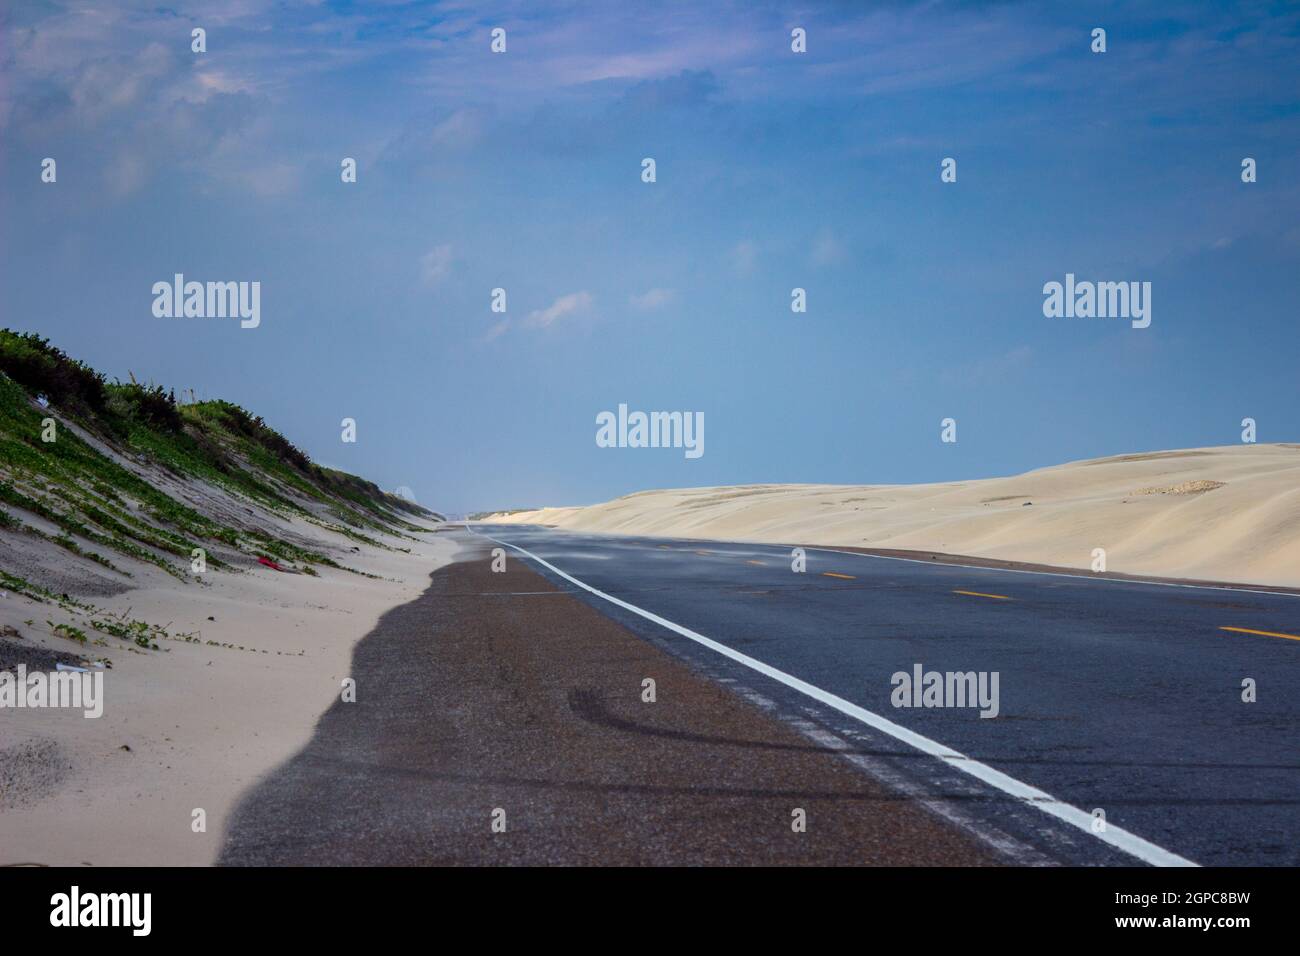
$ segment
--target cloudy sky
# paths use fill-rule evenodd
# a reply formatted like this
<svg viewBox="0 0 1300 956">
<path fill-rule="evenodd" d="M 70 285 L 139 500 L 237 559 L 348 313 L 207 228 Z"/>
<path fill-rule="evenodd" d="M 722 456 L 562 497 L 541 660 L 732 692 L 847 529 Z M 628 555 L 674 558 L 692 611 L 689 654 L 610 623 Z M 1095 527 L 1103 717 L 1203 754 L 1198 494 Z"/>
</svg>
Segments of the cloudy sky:
<svg viewBox="0 0 1300 956">
<path fill-rule="evenodd" d="M 42 335 L 101 369 L 239 402 L 263 416 L 320 461 L 413 489 L 420 502 L 451 511 L 588 502 L 650 487 L 759 482 L 898 482 L 993 476 L 1100 454 L 1238 442 L 1244 416 L 1257 419 L 1260 441 L 1300 441 L 1300 11 L 1290 4 L 1146 3 L 299 3 L 262 0 L 178 5 L 16 1 L 0 11 L 0 321 Z M 262 324 L 155 318 L 150 287 L 180 272 L 190 279 L 261 281 Z M 704 412 L 706 453 L 597 448 L 595 416 L 618 406 Z M 1152 323 L 1043 317 L 1043 283 L 1078 278 L 1152 282 Z M 938 441 L 943 417 L 958 420 L 958 443 Z M 340 442 L 341 418 L 357 419 L 357 444 Z M 957 183 L 940 183 L 942 158 L 958 160 Z M 791 288 L 807 289 L 808 312 L 791 313 Z M 790 51 L 792 28 L 807 30 L 807 54 Z M 1107 52 L 1090 52 L 1092 28 L 1107 29 Z M 357 159 L 358 182 L 341 182 L 342 158 Z M 1258 183 L 1241 182 L 1242 158 L 1257 160 Z M 43 158 L 57 159 L 57 183 L 40 182 Z M 656 159 L 657 183 L 641 182 L 642 158 Z M 207 30 L 207 53 L 191 52 L 193 28 Z M 506 53 L 489 50 L 494 27 L 506 30 Z M 504 315 L 489 308 L 496 287 L 508 294 Z"/>
</svg>

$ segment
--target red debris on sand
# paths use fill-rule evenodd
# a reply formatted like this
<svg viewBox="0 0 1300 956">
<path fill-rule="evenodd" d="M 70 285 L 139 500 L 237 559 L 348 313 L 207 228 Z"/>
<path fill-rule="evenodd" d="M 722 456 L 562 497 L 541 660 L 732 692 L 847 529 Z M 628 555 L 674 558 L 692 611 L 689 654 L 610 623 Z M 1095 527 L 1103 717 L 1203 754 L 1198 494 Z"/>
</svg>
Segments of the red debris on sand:
<svg viewBox="0 0 1300 956">
<path fill-rule="evenodd" d="M 286 572 L 286 569 L 277 563 L 265 557 L 259 556 L 258 559 L 259 563 L 280 572 Z"/>
</svg>

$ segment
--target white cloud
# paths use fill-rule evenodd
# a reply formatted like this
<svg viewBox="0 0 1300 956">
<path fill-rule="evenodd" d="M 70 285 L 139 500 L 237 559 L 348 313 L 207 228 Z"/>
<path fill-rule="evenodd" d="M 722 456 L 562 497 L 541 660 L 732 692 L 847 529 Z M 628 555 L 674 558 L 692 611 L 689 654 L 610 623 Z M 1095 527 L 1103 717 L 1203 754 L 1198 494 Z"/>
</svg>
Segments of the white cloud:
<svg viewBox="0 0 1300 956">
<path fill-rule="evenodd" d="M 846 257 L 846 250 L 842 243 L 828 230 L 823 229 L 815 240 L 810 255 L 811 263 L 815 266 L 829 266 L 838 264 L 844 261 Z"/>
<path fill-rule="evenodd" d="M 146 165 L 138 154 L 123 149 L 105 166 L 104 173 L 105 179 L 113 195 L 120 197 L 128 195 L 140 187 L 145 180 L 147 172 Z"/>
<path fill-rule="evenodd" d="M 632 294 L 629 298 L 629 303 L 631 307 L 639 311 L 647 311 L 659 308 L 672 303 L 675 299 L 675 293 L 672 289 L 658 288 L 653 288 L 641 294 Z"/>
<path fill-rule="evenodd" d="M 265 197 L 280 195 L 291 191 L 297 186 L 299 179 L 299 170 L 294 166 L 284 163 L 272 163 L 265 166 L 257 167 L 246 171 L 246 180 L 256 194 Z"/>
<path fill-rule="evenodd" d="M 511 323 L 509 319 L 505 318 L 492 325 L 483 337 L 482 341 L 486 343 L 495 340 L 506 332 L 509 328 Z"/>
<path fill-rule="evenodd" d="M 551 305 L 544 309 L 531 312 L 524 323 L 527 327 L 550 328 L 557 320 L 566 316 L 580 313 L 589 309 L 593 301 L 592 295 L 584 290 L 559 297 Z"/>
<path fill-rule="evenodd" d="M 558 297 L 547 308 L 531 311 L 522 321 L 514 322 L 508 318 L 503 318 L 493 324 L 481 338 L 480 343 L 489 343 L 505 335 L 512 327 L 549 329 L 559 320 L 565 317 L 577 315 L 589 310 L 595 298 L 587 291 L 583 290 Z"/>
<path fill-rule="evenodd" d="M 447 277 L 450 273 L 452 258 L 452 248 L 450 244 L 443 244 L 434 248 L 421 257 L 420 263 L 422 279 L 429 284 L 437 284 Z"/>
<path fill-rule="evenodd" d="M 751 240 L 742 240 L 735 245 L 729 254 L 733 268 L 737 274 L 744 276 L 751 274 L 755 269 L 758 251 L 756 243 Z"/>
</svg>

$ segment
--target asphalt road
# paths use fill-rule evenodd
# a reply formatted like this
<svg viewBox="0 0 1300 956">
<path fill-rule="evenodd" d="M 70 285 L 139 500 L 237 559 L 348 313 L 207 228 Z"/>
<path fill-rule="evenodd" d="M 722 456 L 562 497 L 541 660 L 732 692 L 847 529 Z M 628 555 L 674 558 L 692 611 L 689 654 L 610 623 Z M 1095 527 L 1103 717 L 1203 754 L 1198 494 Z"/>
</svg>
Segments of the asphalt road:
<svg viewBox="0 0 1300 956">
<path fill-rule="evenodd" d="M 865 757 L 867 771 L 955 813 L 1021 861 L 1113 864 L 1190 862 L 1203 865 L 1300 865 L 1300 596 L 1153 584 L 928 563 L 808 549 L 806 572 L 792 572 L 790 549 L 768 546 L 567 533 L 539 528 L 479 525 L 473 530 L 509 546 L 509 560 L 525 560 L 578 599 L 719 680 L 759 692 L 789 720 L 813 720 Z M 972 707 L 895 708 L 891 676 L 919 665 L 926 671 L 998 673 L 999 716 L 985 719 Z M 1257 701 L 1243 702 L 1243 680 L 1255 681 Z"/>
<path fill-rule="evenodd" d="M 356 700 L 337 700 L 321 718 L 308 745 L 249 789 L 223 827 L 221 864 L 252 865 L 995 865 L 1008 862 L 987 841 L 899 789 L 860 772 L 864 753 L 846 753 L 838 739 L 807 724 L 784 721 L 746 695 L 614 622 L 516 560 L 494 565 L 485 539 L 461 534 L 466 544 L 455 563 L 438 568 L 420 597 L 388 611 L 356 648 L 347 674 L 356 681 Z M 647 679 L 655 681 L 654 700 L 645 699 Z"/>
</svg>

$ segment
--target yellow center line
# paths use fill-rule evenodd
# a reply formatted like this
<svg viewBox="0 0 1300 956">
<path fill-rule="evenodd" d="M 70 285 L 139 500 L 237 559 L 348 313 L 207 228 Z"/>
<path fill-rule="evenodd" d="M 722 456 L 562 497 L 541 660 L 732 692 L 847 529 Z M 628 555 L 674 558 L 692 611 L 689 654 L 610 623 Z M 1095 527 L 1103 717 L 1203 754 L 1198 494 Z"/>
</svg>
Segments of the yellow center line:
<svg viewBox="0 0 1300 956">
<path fill-rule="evenodd" d="M 954 590 L 953 593 L 957 594 L 982 597 L 1001 600 L 1013 600 L 1008 596 L 961 590 Z"/>
<path fill-rule="evenodd" d="M 823 576 L 827 576 L 835 578 L 852 580 L 856 579 L 855 576 L 842 574 L 833 572 L 821 572 Z"/>
<path fill-rule="evenodd" d="M 747 560 L 746 563 L 751 565 L 764 566 L 764 562 L 755 560 Z"/>
<path fill-rule="evenodd" d="M 1244 628 L 1225 626 L 1221 626 L 1220 629 L 1226 631 L 1281 638 L 1300 641 L 1300 636 L 1289 634 Z"/>
</svg>

